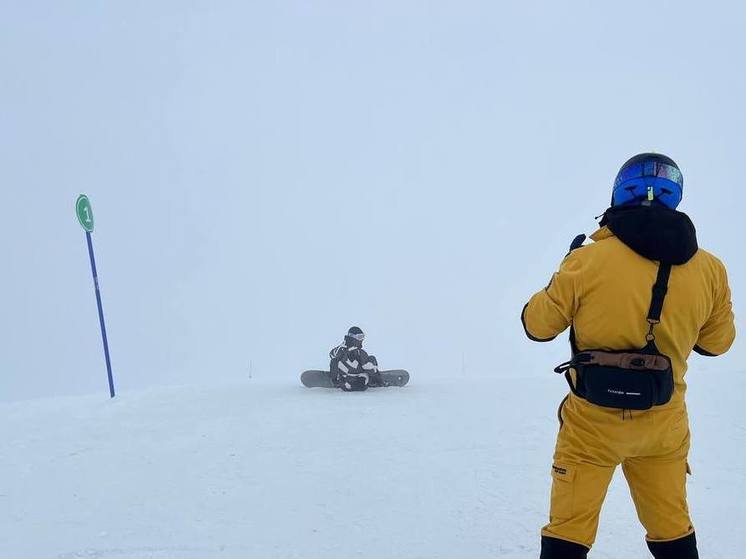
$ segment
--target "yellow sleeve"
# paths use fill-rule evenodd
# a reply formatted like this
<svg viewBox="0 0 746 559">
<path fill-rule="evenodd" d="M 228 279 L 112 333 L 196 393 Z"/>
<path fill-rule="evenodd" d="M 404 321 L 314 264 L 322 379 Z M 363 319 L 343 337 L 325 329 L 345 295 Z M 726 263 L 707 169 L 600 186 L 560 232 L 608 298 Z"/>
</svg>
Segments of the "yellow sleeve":
<svg viewBox="0 0 746 559">
<path fill-rule="evenodd" d="M 694 349 L 697 353 L 708 356 L 715 356 L 723 354 L 729 350 L 735 338 L 735 323 L 732 308 L 731 293 L 728 282 L 727 273 L 721 262 L 719 267 L 717 283 L 714 295 L 714 305 L 710 316 L 700 331 L 698 339 Z"/>
<path fill-rule="evenodd" d="M 526 334 L 531 340 L 544 342 L 552 340 L 558 335 L 569 327 L 576 313 L 580 296 L 581 261 L 579 256 L 583 249 L 572 252 L 565 258 L 560 266 L 559 271 L 554 274 L 548 286 L 534 295 L 525 306 L 522 313 L 522 321 Z"/>
</svg>

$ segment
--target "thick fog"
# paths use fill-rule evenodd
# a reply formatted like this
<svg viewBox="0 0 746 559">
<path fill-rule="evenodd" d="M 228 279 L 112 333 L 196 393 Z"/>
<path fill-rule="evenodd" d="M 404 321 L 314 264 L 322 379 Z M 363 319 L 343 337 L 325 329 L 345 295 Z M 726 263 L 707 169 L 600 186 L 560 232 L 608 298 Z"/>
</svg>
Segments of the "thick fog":
<svg viewBox="0 0 746 559">
<path fill-rule="evenodd" d="M 85 236 L 74 215 L 77 194 L 89 194 L 96 220 L 94 239 L 116 382 L 120 391 L 173 383 L 206 383 L 247 378 L 296 380 L 303 369 L 327 366 L 327 352 L 353 323 L 367 331 L 367 346 L 386 368 L 407 368 L 418 381 L 431 376 L 545 376 L 548 382 L 561 382 L 549 368 L 568 353 L 566 342 L 540 345 L 525 341 L 518 315 L 528 296 L 545 285 L 576 233 L 591 233 L 610 199 L 612 181 L 620 164 L 639 151 L 662 151 L 677 160 L 686 180 L 682 209 L 695 221 L 701 245 L 722 258 L 728 267 L 739 328 L 743 332 L 746 290 L 743 217 L 746 189 L 743 164 L 746 145 L 745 11 L 737 2 L 446 2 L 51 2 L 2 2 L 0 21 L 0 186 L 3 200 L 0 347 L 0 400 L 108 391 Z M 746 353 L 739 339 L 730 354 L 716 361 L 692 357 L 690 374 L 746 369 Z"/>
</svg>

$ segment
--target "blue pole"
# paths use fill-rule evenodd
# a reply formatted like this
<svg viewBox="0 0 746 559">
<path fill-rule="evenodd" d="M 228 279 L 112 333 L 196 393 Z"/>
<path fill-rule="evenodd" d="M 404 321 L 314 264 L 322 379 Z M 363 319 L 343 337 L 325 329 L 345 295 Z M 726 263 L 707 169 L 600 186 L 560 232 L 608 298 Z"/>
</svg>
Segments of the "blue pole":
<svg viewBox="0 0 746 559">
<path fill-rule="evenodd" d="M 96 266 L 92 241 L 92 237 L 90 232 L 86 231 L 87 242 L 94 284 L 101 330 L 102 334 L 103 344 L 107 369 L 110 397 L 115 398 L 115 392 L 110 357 L 104 317 Z"/>
</svg>

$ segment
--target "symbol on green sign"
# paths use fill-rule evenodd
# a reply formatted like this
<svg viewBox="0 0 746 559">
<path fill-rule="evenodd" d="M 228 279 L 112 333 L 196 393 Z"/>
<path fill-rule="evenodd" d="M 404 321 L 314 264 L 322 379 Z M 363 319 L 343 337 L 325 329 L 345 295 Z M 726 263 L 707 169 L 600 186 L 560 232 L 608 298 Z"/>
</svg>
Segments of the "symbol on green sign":
<svg viewBox="0 0 746 559">
<path fill-rule="evenodd" d="M 94 222 L 92 209 L 90 201 L 86 195 L 82 194 L 78 198 L 76 204 L 76 212 L 79 222 L 86 232 L 92 232 L 94 228 Z"/>
</svg>

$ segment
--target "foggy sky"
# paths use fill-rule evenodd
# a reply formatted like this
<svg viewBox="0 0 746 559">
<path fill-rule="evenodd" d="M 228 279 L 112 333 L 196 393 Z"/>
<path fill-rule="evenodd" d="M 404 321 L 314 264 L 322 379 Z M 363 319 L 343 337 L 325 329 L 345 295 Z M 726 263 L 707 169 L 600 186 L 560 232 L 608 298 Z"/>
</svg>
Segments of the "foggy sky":
<svg viewBox="0 0 746 559">
<path fill-rule="evenodd" d="M 430 376 L 538 376 L 560 383 L 549 369 L 568 354 L 565 341 L 539 346 L 524 339 L 518 316 L 528 296 L 545 285 L 576 233 L 594 231 L 594 217 L 606 210 L 616 169 L 631 155 L 651 149 L 676 159 L 686 180 L 682 209 L 695 221 L 701 246 L 717 254 L 728 266 L 739 330 L 743 332 L 746 289 L 743 231 L 746 73 L 745 11 L 737 2 L 468 2 L 34 2 L 0 2 L 0 187 L 3 195 L 0 348 L 0 400 L 106 391 L 106 378 L 84 234 L 74 216 L 74 199 L 83 192 L 90 196 L 96 221 L 94 236 L 116 380 L 121 392 L 158 384 L 246 379 L 251 364 L 255 378 L 296 380 L 301 370 L 327 366 L 327 352 L 353 323 L 367 331 L 369 347 L 385 368 L 408 368 L 415 379 Z M 739 339 L 729 356 L 716 360 L 691 358 L 690 374 L 746 369 L 743 345 Z"/>
</svg>

